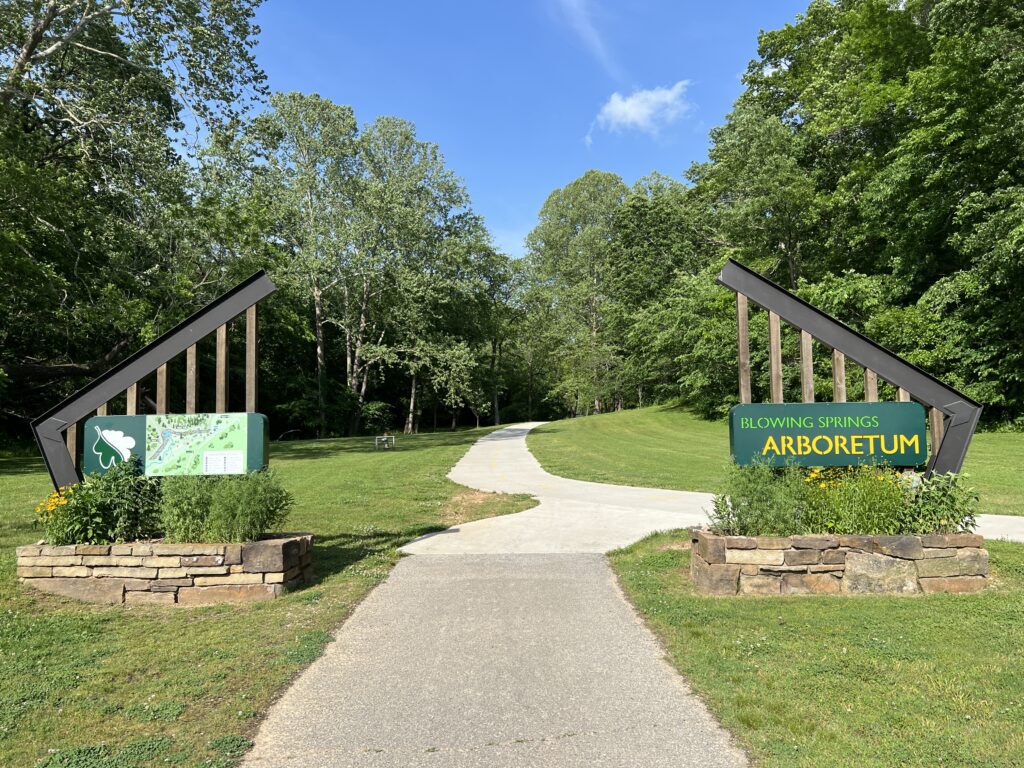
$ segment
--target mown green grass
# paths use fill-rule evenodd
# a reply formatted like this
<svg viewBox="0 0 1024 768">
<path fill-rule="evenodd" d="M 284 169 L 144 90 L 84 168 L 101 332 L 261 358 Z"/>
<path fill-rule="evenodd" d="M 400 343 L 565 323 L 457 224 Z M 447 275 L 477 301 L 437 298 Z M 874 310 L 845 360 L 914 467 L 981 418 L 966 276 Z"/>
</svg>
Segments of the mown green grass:
<svg viewBox="0 0 1024 768">
<path fill-rule="evenodd" d="M 660 406 L 549 423 L 532 431 L 527 439 L 530 449 L 547 471 L 564 477 L 600 482 L 672 489 L 714 492 L 718 490 L 723 468 L 729 457 L 728 428 L 726 421 L 703 421 L 682 408 Z M 964 469 L 981 496 L 981 511 L 987 513 L 1024 515 L 1024 433 L 978 433 L 973 439 Z"/>
<path fill-rule="evenodd" d="M 891 766 L 1016 768 L 1024 764 L 1024 605 L 1024 545 L 989 542 L 995 584 L 981 594 L 910 597 L 708 597 L 695 594 L 688 573 L 690 553 L 677 547 L 689 537 L 678 532 L 656 535 L 610 556 L 624 590 L 665 645 L 669 659 L 761 768 L 789 768 L 827 766 Z"/>
<path fill-rule="evenodd" d="M 319 655 L 340 622 L 372 587 L 384 578 L 397 559 L 397 547 L 415 537 L 459 521 L 517 511 L 534 503 L 528 497 L 473 494 L 446 479 L 447 472 L 483 430 L 399 438 L 399 450 L 375 452 L 367 437 L 275 445 L 271 464 L 296 497 L 296 508 L 287 528 L 316 534 L 315 559 L 318 583 L 270 603 L 193 609 L 90 606 L 32 592 L 16 582 L 14 547 L 40 539 L 32 523 L 34 504 L 51 489 L 38 459 L 13 457 L 0 459 L 0 764 L 6 768 L 149 768 L 153 766 L 229 766 L 245 751 L 261 715 L 291 678 Z"/>
</svg>

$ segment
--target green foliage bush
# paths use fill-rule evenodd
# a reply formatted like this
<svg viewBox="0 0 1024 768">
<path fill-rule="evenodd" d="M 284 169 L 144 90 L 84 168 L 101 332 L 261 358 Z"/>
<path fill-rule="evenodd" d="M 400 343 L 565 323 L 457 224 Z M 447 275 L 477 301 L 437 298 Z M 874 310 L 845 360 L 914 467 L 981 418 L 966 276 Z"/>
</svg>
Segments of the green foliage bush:
<svg viewBox="0 0 1024 768">
<path fill-rule="evenodd" d="M 293 504 L 293 498 L 273 473 L 268 471 L 236 476 L 212 477 L 170 477 L 165 479 L 161 515 L 165 538 L 175 542 L 239 542 L 255 540 L 271 529 L 284 523 Z"/>
<path fill-rule="evenodd" d="M 827 534 L 901 535 L 971 531 L 974 527 L 979 495 L 965 484 L 964 476 L 951 473 L 920 480 L 916 475 L 902 475 L 887 467 L 869 466 L 804 470 L 797 467 L 774 469 L 763 465 L 743 466 L 731 465 L 726 474 L 723 492 L 715 497 L 711 517 L 713 528 L 727 535 L 780 536 L 799 534 Z"/>
<path fill-rule="evenodd" d="M 81 543 L 106 544 L 150 538 L 159 534 L 160 481 L 142 475 L 140 460 L 133 458 L 121 463 L 105 474 L 88 476 L 82 482 L 53 493 L 37 507 L 38 521 L 43 527 L 46 540 L 53 545 Z"/>
</svg>

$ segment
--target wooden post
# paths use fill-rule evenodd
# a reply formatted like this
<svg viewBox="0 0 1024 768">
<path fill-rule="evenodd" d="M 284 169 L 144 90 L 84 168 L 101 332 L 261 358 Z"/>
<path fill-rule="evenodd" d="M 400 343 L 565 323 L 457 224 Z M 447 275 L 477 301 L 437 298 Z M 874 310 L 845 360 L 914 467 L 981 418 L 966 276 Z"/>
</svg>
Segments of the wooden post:
<svg viewBox="0 0 1024 768">
<path fill-rule="evenodd" d="M 65 434 L 67 449 L 71 456 L 73 464 L 76 468 L 79 466 L 78 443 L 78 423 L 72 423 L 67 428 Z"/>
<path fill-rule="evenodd" d="M 745 295 L 737 293 L 737 315 L 739 359 L 739 388 L 740 402 L 744 404 L 751 404 L 750 364 L 749 343 L 748 308 L 748 301 Z"/>
<path fill-rule="evenodd" d="M 773 403 L 783 403 L 783 389 L 781 359 L 781 337 L 780 318 L 773 312 L 769 312 L 769 329 L 770 381 L 771 399 Z"/>
<path fill-rule="evenodd" d="M 228 378 L 228 323 L 217 328 L 216 341 L 216 412 L 221 413 L 227 412 L 228 404 L 227 390 Z"/>
<path fill-rule="evenodd" d="M 878 402 L 878 378 L 876 373 L 870 369 L 864 368 L 864 393 L 866 402 Z"/>
<path fill-rule="evenodd" d="M 911 397 L 909 391 L 906 390 L 901 387 L 898 390 L 898 402 L 911 402 Z"/>
<path fill-rule="evenodd" d="M 806 403 L 810 403 L 814 402 L 813 346 L 813 337 L 806 330 L 801 330 L 800 335 L 800 355 L 801 377 L 802 400 Z"/>
<path fill-rule="evenodd" d="M 846 385 L 845 354 L 838 350 L 833 349 L 832 357 L 833 371 L 833 402 L 846 402 Z"/>
<path fill-rule="evenodd" d="M 198 386 L 197 347 L 194 343 L 193 345 L 189 346 L 186 352 L 186 414 L 192 414 L 196 413 L 197 406 Z"/>
<path fill-rule="evenodd" d="M 246 357 L 245 364 L 246 386 L 246 411 L 251 413 L 257 410 L 258 375 L 257 360 L 257 312 L 255 304 L 246 309 Z"/>
<path fill-rule="evenodd" d="M 944 413 L 937 408 L 931 407 L 928 412 L 931 444 L 931 453 L 934 457 L 943 438 L 944 432 Z"/>
<path fill-rule="evenodd" d="M 138 404 L 139 400 L 138 395 L 138 384 L 137 383 L 128 387 L 126 391 L 126 415 L 136 415 L 138 412 Z"/>
<path fill-rule="evenodd" d="M 108 405 L 109 404 L 105 403 L 97 408 L 96 413 L 97 416 L 104 416 L 108 415 Z"/>
<path fill-rule="evenodd" d="M 157 369 L 156 388 L 156 411 L 159 415 L 168 413 L 168 373 L 167 364 L 163 364 Z"/>
</svg>

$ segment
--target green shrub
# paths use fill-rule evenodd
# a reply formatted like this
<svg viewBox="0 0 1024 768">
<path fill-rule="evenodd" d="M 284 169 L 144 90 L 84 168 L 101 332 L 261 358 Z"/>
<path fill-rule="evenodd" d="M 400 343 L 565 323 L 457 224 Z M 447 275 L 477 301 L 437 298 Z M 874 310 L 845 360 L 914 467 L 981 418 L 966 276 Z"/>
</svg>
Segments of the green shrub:
<svg viewBox="0 0 1024 768">
<path fill-rule="evenodd" d="M 172 476 L 163 479 L 163 493 L 160 512 L 164 537 L 173 542 L 198 542 L 203 540 L 206 523 L 212 501 L 212 493 L 215 479 L 202 476 Z"/>
<path fill-rule="evenodd" d="M 293 503 L 291 495 L 285 490 L 272 472 L 258 472 L 244 475 L 213 477 L 171 477 L 165 479 L 161 517 L 166 538 L 171 542 L 240 542 L 254 540 L 285 521 Z"/>
<path fill-rule="evenodd" d="M 140 459 L 134 457 L 117 465 L 104 475 L 89 475 L 82 482 L 53 493 L 37 507 L 38 519 L 43 528 L 46 540 L 52 545 L 61 545 L 81 543 L 104 544 L 138 540 L 159 536 L 160 483 L 156 480 L 142 476 Z"/>
<path fill-rule="evenodd" d="M 729 535 L 774 536 L 801 534 L 827 534 L 901 535 L 968 531 L 974 529 L 978 494 L 965 485 L 962 477 L 950 473 L 920 481 L 916 475 L 902 475 L 884 465 L 804 470 L 796 467 L 774 469 L 763 465 L 741 466 L 731 465 L 726 473 L 723 492 L 715 498 L 711 515 L 712 528 Z"/>
<path fill-rule="evenodd" d="M 728 467 L 725 482 L 726 492 L 715 497 L 711 519 L 714 528 L 728 535 L 747 535 L 786 536 L 803 532 L 803 474 L 797 469 L 792 467 L 776 470 L 764 465 L 740 466 L 733 464 Z"/>
</svg>

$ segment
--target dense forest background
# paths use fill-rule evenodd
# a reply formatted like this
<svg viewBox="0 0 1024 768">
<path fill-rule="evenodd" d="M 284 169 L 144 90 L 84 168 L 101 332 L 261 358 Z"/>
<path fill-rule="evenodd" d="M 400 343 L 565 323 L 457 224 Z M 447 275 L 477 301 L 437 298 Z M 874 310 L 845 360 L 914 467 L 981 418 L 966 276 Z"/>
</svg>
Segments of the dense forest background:
<svg viewBox="0 0 1024 768">
<path fill-rule="evenodd" d="M 674 400 L 712 417 L 736 402 L 734 297 L 713 282 L 723 260 L 731 256 L 764 273 L 984 403 L 990 423 L 1020 422 L 1024 408 L 1024 7 L 1016 0 L 815 0 L 793 24 L 762 34 L 734 110 L 711 134 L 709 158 L 677 178 L 655 172 L 630 187 L 614 174 L 593 170 L 549 195 L 521 260 L 500 253 L 442 152 L 397 116 L 361 124 L 351 108 L 312 95 L 268 93 L 255 58 L 254 0 L 127 2 L 116 0 L 13 0 L 0 7 L 0 430 L 5 442 L 26 441 L 30 419 L 258 268 L 266 268 L 281 289 L 261 306 L 261 409 L 271 417 L 272 436 L 323 436 L 392 429 L 414 430 L 590 413 Z M 751 317 L 755 400 L 767 391 L 767 321 L 759 312 Z M 786 399 L 799 399 L 796 335 L 786 335 Z M 171 409 L 183 407 L 184 362 L 171 368 Z M 233 379 L 241 383 L 242 329 L 233 329 Z M 820 354 L 819 397 L 832 388 L 828 356 Z M 200 346 L 201 371 L 212 381 L 213 344 Z M 849 398 L 857 399 L 862 380 L 851 365 Z M 142 401 L 154 408 L 155 384 L 145 381 Z M 212 386 L 199 391 L 212 410 Z"/>
</svg>

